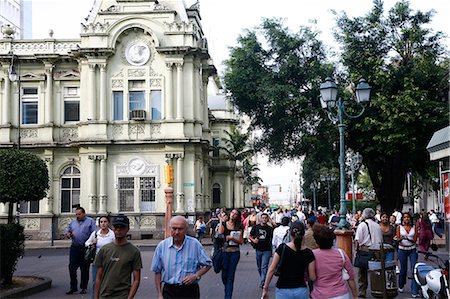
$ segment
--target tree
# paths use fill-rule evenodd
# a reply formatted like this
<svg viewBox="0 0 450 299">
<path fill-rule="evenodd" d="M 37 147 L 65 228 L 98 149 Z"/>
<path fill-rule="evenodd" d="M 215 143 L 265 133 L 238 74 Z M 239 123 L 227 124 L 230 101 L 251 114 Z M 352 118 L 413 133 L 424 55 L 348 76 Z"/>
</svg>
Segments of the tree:
<svg viewBox="0 0 450 299">
<path fill-rule="evenodd" d="M 243 178 L 243 197 L 245 201 L 245 195 L 247 192 L 249 187 L 250 189 L 254 184 L 259 184 L 263 181 L 257 174 L 257 172 L 261 169 L 259 169 L 257 164 L 252 162 L 250 159 L 251 158 L 247 158 L 243 160 L 241 170 Z"/>
<path fill-rule="evenodd" d="M 389 212 L 396 208 L 402 208 L 403 204 L 402 194 L 406 173 L 410 169 L 423 174 L 427 167 L 428 156 L 425 148 L 434 131 L 448 125 L 448 70 L 449 62 L 442 43 L 442 34 L 429 28 L 433 12 L 413 12 L 406 1 L 398 2 L 385 17 L 382 1 L 375 0 L 372 10 L 363 17 L 350 18 L 344 13 L 336 14 L 337 24 L 335 35 L 342 48 L 342 62 L 346 69 L 348 81 L 355 81 L 362 77 L 373 86 L 370 107 L 362 118 L 348 122 L 348 146 L 362 154 L 377 196 L 383 209 Z"/>
<path fill-rule="evenodd" d="M 13 204 L 22 201 L 36 201 L 40 200 L 46 196 L 46 192 L 49 187 L 49 178 L 47 166 L 44 161 L 37 156 L 31 153 L 14 149 L 0 149 L 0 202 L 5 203 L 9 203 L 8 216 L 8 223 L 13 223 Z"/>
<path fill-rule="evenodd" d="M 220 148 L 226 151 L 225 158 L 232 162 L 233 172 L 232 197 L 232 201 L 233 209 L 235 206 L 235 186 L 234 182 L 236 178 L 236 174 L 238 169 L 238 164 L 243 162 L 253 155 L 254 151 L 249 146 L 249 133 L 242 133 L 239 127 L 232 125 L 230 132 L 226 131 L 227 137 L 223 139 L 225 146 Z"/>
<path fill-rule="evenodd" d="M 226 62 L 225 83 L 226 87 L 232 94 L 232 101 L 239 111 L 249 116 L 251 120 L 252 127 L 261 131 L 260 137 L 255 141 L 255 149 L 268 154 L 270 160 L 278 162 L 286 158 L 290 159 L 297 158 L 305 154 L 309 149 L 308 136 L 314 135 L 321 121 L 318 97 L 319 93 L 318 89 L 322 78 L 331 71 L 331 67 L 325 63 L 325 52 L 322 44 L 317 38 L 318 33 L 307 27 L 301 27 L 298 33 L 293 34 L 276 19 L 264 19 L 261 26 L 254 31 L 249 30 L 238 38 L 238 46 L 231 48 L 231 56 Z"/>
</svg>

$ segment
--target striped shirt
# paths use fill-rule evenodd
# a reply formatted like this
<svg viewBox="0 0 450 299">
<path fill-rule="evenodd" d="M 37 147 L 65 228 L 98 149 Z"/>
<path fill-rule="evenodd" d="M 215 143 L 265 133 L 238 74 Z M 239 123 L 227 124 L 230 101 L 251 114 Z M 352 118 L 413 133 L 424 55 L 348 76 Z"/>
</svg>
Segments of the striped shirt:
<svg viewBox="0 0 450 299">
<path fill-rule="evenodd" d="M 164 240 L 159 243 L 155 250 L 151 266 L 151 271 L 158 273 L 162 273 L 162 281 L 169 284 L 181 284 L 184 278 L 189 275 L 195 274 L 200 268 L 211 265 L 212 263 L 205 250 L 198 240 L 186 235 L 182 245 L 180 248 L 176 248 L 173 243 L 173 238 L 171 237 Z"/>
</svg>

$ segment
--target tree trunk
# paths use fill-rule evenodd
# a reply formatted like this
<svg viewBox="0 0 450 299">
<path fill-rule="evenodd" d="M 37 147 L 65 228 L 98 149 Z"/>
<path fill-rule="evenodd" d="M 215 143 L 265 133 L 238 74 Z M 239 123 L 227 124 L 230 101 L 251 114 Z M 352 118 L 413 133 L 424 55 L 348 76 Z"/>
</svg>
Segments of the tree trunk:
<svg viewBox="0 0 450 299">
<path fill-rule="evenodd" d="M 14 222 L 13 211 L 14 203 L 9 202 L 8 205 L 8 224 L 13 224 Z"/>
<path fill-rule="evenodd" d="M 390 214 L 392 213 L 395 208 L 399 209 L 401 211 L 403 207 L 403 196 L 402 196 L 407 168 L 404 166 L 400 157 L 394 156 L 382 163 L 382 166 L 378 161 L 375 166 L 368 163 L 369 174 L 373 184 L 376 194 L 381 206 L 381 210 Z"/>
</svg>

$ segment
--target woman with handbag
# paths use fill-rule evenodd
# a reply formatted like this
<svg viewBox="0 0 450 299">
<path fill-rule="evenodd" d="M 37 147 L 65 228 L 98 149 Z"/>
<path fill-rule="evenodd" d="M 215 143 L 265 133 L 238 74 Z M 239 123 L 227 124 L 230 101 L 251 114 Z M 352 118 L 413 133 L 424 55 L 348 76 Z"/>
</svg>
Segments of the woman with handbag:
<svg viewBox="0 0 450 299">
<path fill-rule="evenodd" d="M 302 242 L 305 232 L 305 228 L 303 223 L 296 221 L 291 224 L 290 231 L 291 241 L 288 243 L 282 243 L 276 250 L 271 264 L 268 271 L 263 289 L 262 298 L 268 298 L 268 290 L 273 274 L 279 276 L 276 285 L 276 290 L 275 295 L 277 299 L 309 299 L 309 294 L 307 286 L 306 273 L 310 281 L 316 280 L 315 267 L 315 260 L 313 252 L 309 248 L 302 249 Z"/>
<path fill-rule="evenodd" d="M 98 231 L 94 231 L 90 236 L 88 240 L 85 242 L 85 246 L 89 248 L 95 248 L 95 254 L 97 254 L 101 248 L 105 245 L 114 241 L 115 237 L 114 233 L 109 227 L 110 223 L 109 216 L 101 216 L 99 219 L 99 225 L 100 229 Z M 92 264 L 92 286 L 93 284 L 92 293 L 92 298 L 94 298 L 94 293 L 96 277 L 96 268 L 93 262 Z"/>
<path fill-rule="evenodd" d="M 349 258 L 345 252 L 341 249 L 333 248 L 333 243 L 335 236 L 334 232 L 330 229 L 324 226 L 314 226 L 313 231 L 314 238 L 319 247 L 318 249 L 314 249 L 313 251 L 315 258 L 316 279 L 314 283 L 314 287 L 310 298 L 325 299 L 344 299 L 357 298 L 357 291 L 354 276 L 353 267 Z"/>
<path fill-rule="evenodd" d="M 411 217 L 409 213 L 405 212 L 402 216 L 401 225 L 398 226 L 396 230 L 396 236 L 399 241 L 398 257 L 400 264 L 400 272 L 398 284 L 398 289 L 401 294 L 407 281 L 407 269 L 408 271 L 407 263 L 409 257 L 410 263 L 410 270 L 412 275 L 413 270 L 418 258 L 418 254 L 416 248 L 417 235 L 417 231 L 412 223 Z M 418 286 L 416 281 L 412 278 L 411 289 L 413 298 L 419 297 L 418 290 Z"/>
</svg>

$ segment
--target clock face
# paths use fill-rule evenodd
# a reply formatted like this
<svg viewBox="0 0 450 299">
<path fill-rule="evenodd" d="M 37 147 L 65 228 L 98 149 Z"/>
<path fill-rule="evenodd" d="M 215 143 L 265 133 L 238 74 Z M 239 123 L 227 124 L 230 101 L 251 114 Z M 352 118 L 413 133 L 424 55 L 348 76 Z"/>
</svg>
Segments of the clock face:
<svg viewBox="0 0 450 299">
<path fill-rule="evenodd" d="M 128 45 L 126 49 L 125 55 L 128 62 L 132 65 L 139 66 L 143 65 L 148 62 L 148 61 L 150 57 L 150 50 L 148 46 L 148 45 L 141 41 L 136 41 L 138 42 L 133 42 Z"/>
</svg>

